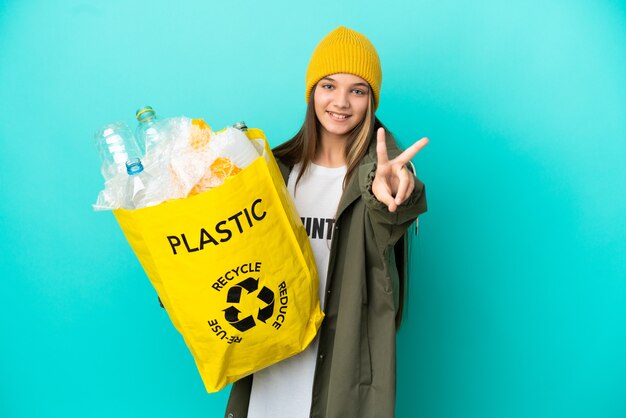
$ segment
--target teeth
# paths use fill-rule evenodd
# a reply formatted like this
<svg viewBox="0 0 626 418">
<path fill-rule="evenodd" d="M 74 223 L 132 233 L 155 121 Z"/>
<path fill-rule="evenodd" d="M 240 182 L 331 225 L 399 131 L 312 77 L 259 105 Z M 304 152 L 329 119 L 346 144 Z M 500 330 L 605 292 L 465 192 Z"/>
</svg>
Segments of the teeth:
<svg viewBox="0 0 626 418">
<path fill-rule="evenodd" d="M 328 112 L 334 117 L 340 119 L 345 119 L 349 116 L 343 115 L 336 114 L 332 112 Z"/>
</svg>

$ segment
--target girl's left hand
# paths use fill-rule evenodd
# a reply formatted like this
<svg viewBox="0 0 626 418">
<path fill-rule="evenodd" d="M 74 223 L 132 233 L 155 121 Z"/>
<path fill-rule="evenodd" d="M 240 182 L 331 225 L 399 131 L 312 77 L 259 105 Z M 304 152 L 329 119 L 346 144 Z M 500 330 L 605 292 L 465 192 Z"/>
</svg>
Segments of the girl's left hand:
<svg viewBox="0 0 626 418">
<path fill-rule="evenodd" d="M 411 194 L 415 184 L 414 177 L 405 166 L 428 142 L 428 138 L 424 137 L 416 142 L 391 161 L 388 158 L 385 140 L 385 131 L 382 127 L 377 130 L 377 167 L 372 186 L 372 192 L 377 200 L 387 205 L 389 211 L 394 212 L 398 205 L 402 204 Z"/>
</svg>

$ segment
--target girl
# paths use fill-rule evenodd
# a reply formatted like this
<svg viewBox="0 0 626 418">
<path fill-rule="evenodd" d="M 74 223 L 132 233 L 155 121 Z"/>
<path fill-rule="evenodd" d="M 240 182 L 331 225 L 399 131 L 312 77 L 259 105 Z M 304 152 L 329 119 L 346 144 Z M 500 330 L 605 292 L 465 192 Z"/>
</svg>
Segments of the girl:
<svg viewBox="0 0 626 418">
<path fill-rule="evenodd" d="M 328 34 L 315 49 L 307 70 L 305 96 L 308 104 L 304 125 L 292 139 L 274 149 L 274 154 L 308 233 L 315 257 L 320 281 L 320 300 L 325 317 L 316 338 L 304 352 L 244 378 L 233 385 L 225 416 L 229 418 L 300 417 L 341 418 L 382 418 L 395 416 L 395 342 L 396 322 L 401 311 L 401 282 L 396 265 L 394 247 L 417 216 L 426 211 L 424 186 L 407 167 L 411 159 L 429 140 L 423 138 L 401 153 L 394 140 L 375 115 L 378 104 L 382 75 L 378 54 L 366 36 L 350 29 L 339 27 Z"/>
</svg>

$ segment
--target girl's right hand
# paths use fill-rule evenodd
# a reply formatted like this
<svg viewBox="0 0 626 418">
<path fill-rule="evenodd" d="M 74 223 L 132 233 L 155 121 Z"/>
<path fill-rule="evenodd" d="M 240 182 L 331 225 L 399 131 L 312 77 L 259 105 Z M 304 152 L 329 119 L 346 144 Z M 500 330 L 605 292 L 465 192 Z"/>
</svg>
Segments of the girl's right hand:
<svg viewBox="0 0 626 418">
<path fill-rule="evenodd" d="M 414 186 L 414 177 L 405 166 L 418 152 L 428 144 L 429 140 L 425 137 L 417 141 L 394 159 L 389 161 L 388 157 L 385 139 L 385 131 L 382 127 L 377 130 L 377 167 L 372 186 L 372 192 L 377 200 L 387 205 L 389 211 L 394 212 L 398 205 L 402 204 L 412 193 Z"/>
</svg>

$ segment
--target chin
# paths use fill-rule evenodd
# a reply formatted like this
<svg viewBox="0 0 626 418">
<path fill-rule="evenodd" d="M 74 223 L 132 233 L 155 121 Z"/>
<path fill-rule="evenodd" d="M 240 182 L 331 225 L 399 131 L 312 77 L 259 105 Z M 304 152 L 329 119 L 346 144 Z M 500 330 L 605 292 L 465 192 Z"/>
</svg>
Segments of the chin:
<svg viewBox="0 0 626 418">
<path fill-rule="evenodd" d="M 351 133 L 355 127 L 356 126 L 336 126 L 332 124 L 328 124 L 331 126 L 323 126 L 326 131 L 331 134 L 336 135 L 347 135 Z"/>
<path fill-rule="evenodd" d="M 352 130 L 352 128 L 348 129 L 331 129 L 325 128 L 326 131 L 330 134 L 340 136 L 347 136 Z"/>
</svg>

